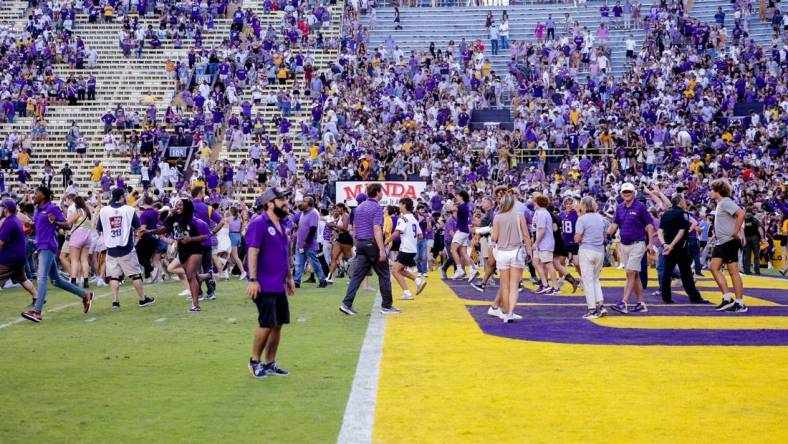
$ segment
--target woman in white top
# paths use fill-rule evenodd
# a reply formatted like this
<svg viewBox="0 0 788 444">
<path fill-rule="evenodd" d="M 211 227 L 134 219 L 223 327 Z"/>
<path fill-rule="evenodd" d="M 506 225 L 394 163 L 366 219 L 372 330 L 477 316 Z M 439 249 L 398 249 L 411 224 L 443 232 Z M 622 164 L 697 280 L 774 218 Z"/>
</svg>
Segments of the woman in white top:
<svg viewBox="0 0 788 444">
<path fill-rule="evenodd" d="M 581 199 L 576 209 L 580 215 L 576 223 L 575 232 L 575 240 L 579 245 L 578 255 L 582 281 L 587 303 L 588 311 L 582 318 L 593 319 L 606 316 L 608 311 L 604 308 L 604 302 L 600 278 L 600 274 L 603 269 L 605 249 L 604 243 L 608 220 L 597 212 L 598 207 L 594 197 L 586 196 Z"/>
<path fill-rule="evenodd" d="M 493 304 L 502 310 L 501 318 L 505 324 L 522 318 L 514 312 L 518 298 L 518 289 L 525 265 L 528 248 L 530 248 L 530 237 L 524 215 L 514 210 L 515 198 L 510 192 L 501 197 L 499 212 L 493 219 L 492 238 L 492 246 L 498 272 L 500 276 L 500 284 L 499 299 Z"/>
<path fill-rule="evenodd" d="M 407 268 L 416 266 L 417 245 L 419 240 L 424 238 L 418 220 L 413 214 L 414 204 L 412 199 L 407 197 L 400 200 L 400 217 L 394 230 L 385 243 L 389 247 L 397 237 L 401 240 L 398 254 L 392 268 L 392 275 L 403 290 L 402 300 L 410 300 L 414 298 L 413 294 L 410 291 L 405 278 L 415 281 L 417 286 L 416 295 L 420 294 L 426 285 L 426 280 L 411 273 Z"/>
</svg>

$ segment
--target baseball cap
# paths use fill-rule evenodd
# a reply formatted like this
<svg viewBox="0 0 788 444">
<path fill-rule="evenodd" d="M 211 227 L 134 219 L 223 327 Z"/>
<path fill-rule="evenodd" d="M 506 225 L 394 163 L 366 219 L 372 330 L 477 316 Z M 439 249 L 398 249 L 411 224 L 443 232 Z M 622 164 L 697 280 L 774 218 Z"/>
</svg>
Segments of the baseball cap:
<svg viewBox="0 0 788 444">
<path fill-rule="evenodd" d="M 260 199 L 260 205 L 263 206 L 274 199 L 281 198 L 289 196 L 292 193 L 279 187 L 269 187 L 263 194 Z"/>
<path fill-rule="evenodd" d="M 636 188 L 635 187 L 632 183 L 628 182 L 627 182 L 623 184 L 620 191 L 622 193 L 627 191 L 636 192 Z"/>
<path fill-rule="evenodd" d="M 0 207 L 4 207 L 4 208 L 9 210 L 12 213 L 16 213 L 17 209 L 17 207 L 16 203 L 13 199 L 7 198 L 8 199 L 4 199 L 0 204 Z"/>
<path fill-rule="evenodd" d="M 361 192 L 363 193 L 358 193 L 355 200 L 356 200 L 358 204 L 360 204 L 367 200 L 368 197 L 367 197 L 366 193 Z"/>
</svg>

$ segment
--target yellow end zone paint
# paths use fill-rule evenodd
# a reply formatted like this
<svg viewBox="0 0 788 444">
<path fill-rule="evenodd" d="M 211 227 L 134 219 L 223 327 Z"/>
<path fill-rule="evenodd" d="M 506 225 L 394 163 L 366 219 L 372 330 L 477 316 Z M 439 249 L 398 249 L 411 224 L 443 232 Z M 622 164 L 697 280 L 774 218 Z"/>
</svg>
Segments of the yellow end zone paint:
<svg viewBox="0 0 788 444">
<path fill-rule="evenodd" d="M 374 443 L 615 443 L 738 442 L 779 443 L 788 442 L 785 414 L 788 408 L 788 347 L 656 346 L 632 346 L 568 345 L 507 339 L 485 335 L 466 310 L 467 302 L 460 299 L 434 275 L 427 289 L 414 301 L 395 301 L 404 312 L 387 320 L 373 439 Z M 788 283 L 768 279 L 768 288 L 788 288 Z M 618 270 L 605 270 L 604 277 L 624 276 Z"/>
<path fill-rule="evenodd" d="M 729 315 L 717 317 L 693 317 L 671 316 L 646 317 L 636 316 L 611 316 L 601 319 L 594 320 L 597 324 L 612 328 L 666 329 L 722 329 L 739 330 L 743 329 L 766 330 L 788 330 L 788 318 L 776 316 L 753 316 L 739 317 Z"/>
</svg>

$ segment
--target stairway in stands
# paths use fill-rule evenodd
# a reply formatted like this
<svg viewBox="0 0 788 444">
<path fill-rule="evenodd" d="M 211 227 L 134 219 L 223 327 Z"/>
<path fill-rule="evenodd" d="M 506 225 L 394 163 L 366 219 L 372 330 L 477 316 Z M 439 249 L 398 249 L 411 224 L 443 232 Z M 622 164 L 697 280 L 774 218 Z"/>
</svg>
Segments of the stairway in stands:
<svg viewBox="0 0 788 444">
<path fill-rule="evenodd" d="M 595 33 L 600 23 L 599 1 L 589 1 L 587 8 L 573 7 L 571 3 L 565 4 L 542 3 L 523 5 L 471 7 L 400 8 L 402 30 L 395 30 L 394 17 L 394 9 L 390 7 L 378 8 L 376 21 L 370 35 L 370 49 L 385 46 L 386 39 L 391 36 L 396 44 L 407 54 L 412 50 L 427 50 L 431 42 L 435 43 L 437 49 L 444 49 L 451 39 L 457 44 L 463 36 L 468 43 L 480 38 L 485 46 L 486 55 L 497 73 L 506 73 L 505 65 L 511 58 L 510 50 L 501 50 L 497 56 L 492 56 L 488 36 L 484 26 L 487 12 L 492 10 L 496 25 L 500 24 L 502 11 L 506 10 L 509 16 L 510 34 L 510 41 L 524 40 L 535 41 L 534 32 L 537 22 L 545 23 L 549 13 L 557 23 L 556 34 L 560 33 L 564 14 L 569 13 L 572 18 Z M 618 76 L 626 70 L 624 41 L 629 31 L 619 30 L 610 30 L 608 44 L 612 50 L 611 61 L 613 74 Z M 643 30 L 633 30 L 632 35 L 639 46 L 643 42 Z M 648 10 L 644 3 L 641 9 L 641 17 Z M 369 26 L 369 15 L 366 15 L 364 24 Z"/>
<path fill-rule="evenodd" d="M 690 13 L 691 16 L 699 18 L 704 23 L 715 23 L 715 15 L 721 6 L 726 15 L 725 20 L 725 26 L 728 32 L 729 40 L 732 36 L 732 31 L 734 24 L 734 10 L 730 0 L 695 0 L 694 4 Z M 754 42 L 767 49 L 771 48 L 771 44 L 774 34 L 769 21 L 762 21 L 758 19 L 758 4 L 757 0 L 753 0 L 754 10 L 749 22 L 749 33 Z"/>
</svg>

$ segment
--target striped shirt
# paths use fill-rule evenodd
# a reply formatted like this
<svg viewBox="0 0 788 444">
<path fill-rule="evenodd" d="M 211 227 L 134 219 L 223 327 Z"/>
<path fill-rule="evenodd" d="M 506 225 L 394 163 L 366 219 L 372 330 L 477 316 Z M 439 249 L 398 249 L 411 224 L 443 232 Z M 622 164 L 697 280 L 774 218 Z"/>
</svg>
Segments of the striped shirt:
<svg viewBox="0 0 788 444">
<path fill-rule="evenodd" d="M 374 240 L 374 231 L 373 227 L 376 225 L 382 229 L 383 225 L 383 209 L 376 200 L 368 199 L 356 208 L 354 217 L 355 239 L 359 241 L 364 240 Z"/>
</svg>

